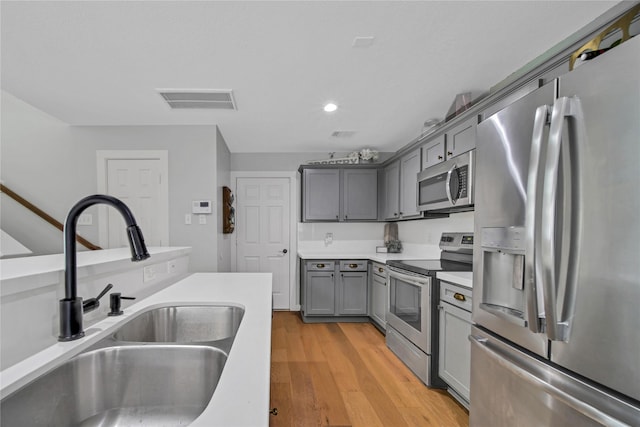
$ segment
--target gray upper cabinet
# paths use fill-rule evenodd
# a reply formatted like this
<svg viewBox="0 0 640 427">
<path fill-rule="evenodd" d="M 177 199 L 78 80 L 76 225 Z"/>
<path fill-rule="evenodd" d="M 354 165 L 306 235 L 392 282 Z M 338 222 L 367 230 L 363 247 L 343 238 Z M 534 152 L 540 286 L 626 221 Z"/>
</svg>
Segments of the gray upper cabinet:
<svg viewBox="0 0 640 427">
<path fill-rule="evenodd" d="M 417 206 L 417 175 L 420 171 L 420 149 L 417 149 L 400 158 L 400 210 L 399 214 L 402 219 L 414 218 L 420 216 L 420 212 Z"/>
<path fill-rule="evenodd" d="M 338 221 L 340 214 L 340 170 L 336 169 L 304 169 L 303 174 L 303 221 Z"/>
<path fill-rule="evenodd" d="M 303 180 L 303 201 L 302 210 L 303 222 L 324 221 L 358 221 L 377 220 L 378 216 L 377 210 L 378 206 L 378 169 L 348 169 L 306 168 L 302 170 Z"/>
<path fill-rule="evenodd" d="M 446 158 L 447 160 L 475 148 L 477 119 L 477 115 L 457 125 L 448 131 L 446 133 Z"/>
<path fill-rule="evenodd" d="M 428 142 L 422 146 L 422 169 L 425 169 L 429 167 L 437 164 L 445 160 L 445 134 L 441 134 L 432 139 Z"/>
<path fill-rule="evenodd" d="M 417 175 L 420 170 L 420 149 L 418 148 L 390 164 L 384 170 L 384 186 L 383 190 L 384 204 L 384 220 L 393 220 L 417 218 L 421 215 L 417 208 Z"/>
<path fill-rule="evenodd" d="M 378 179 L 377 177 L 378 173 L 377 169 L 344 169 L 342 172 L 342 192 L 343 204 L 342 215 L 345 221 L 354 220 L 377 220 L 377 198 L 378 190 L 377 185 Z"/>
<path fill-rule="evenodd" d="M 478 121 L 478 115 L 474 116 L 462 122 L 443 133 L 430 138 L 421 146 L 422 169 L 426 169 L 439 163 L 457 156 L 475 148 L 476 142 L 476 128 Z"/>
<path fill-rule="evenodd" d="M 384 184 L 382 197 L 384 201 L 384 220 L 390 220 L 399 219 L 400 185 L 400 161 L 398 160 L 387 166 L 384 170 Z"/>
</svg>

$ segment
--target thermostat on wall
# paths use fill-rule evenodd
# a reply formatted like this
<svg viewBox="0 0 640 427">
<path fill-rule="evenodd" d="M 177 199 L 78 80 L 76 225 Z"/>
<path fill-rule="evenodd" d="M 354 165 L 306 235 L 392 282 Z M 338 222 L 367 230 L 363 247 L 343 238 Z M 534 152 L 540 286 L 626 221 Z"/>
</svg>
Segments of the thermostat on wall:
<svg viewBox="0 0 640 427">
<path fill-rule="evenodd" d="M 193 201 L 192 204 L 192 213 L 195 214 L 211 214 L 212 212 L 212 205 L 210 200 L 200 200 L 198 201 Z"/>
</svg>

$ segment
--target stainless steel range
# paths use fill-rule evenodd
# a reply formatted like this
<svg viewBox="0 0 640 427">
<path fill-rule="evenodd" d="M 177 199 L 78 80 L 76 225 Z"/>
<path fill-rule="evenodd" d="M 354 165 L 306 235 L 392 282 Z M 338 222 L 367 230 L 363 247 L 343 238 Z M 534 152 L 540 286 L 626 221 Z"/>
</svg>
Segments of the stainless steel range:
<svg viewBox="0 0 640 427">
<path fill-rule="evenodd" d="M 387 315 L 387 329 L 386 344 L 428 387 L 446 387 L 438 375 L 438 315 L 436 307 L 439 299 L 439 290 L 435 276 L 437 272 L 450 271 L 472 271 L 473 233 L 456 233 L 444 232 L 441 237 L 439 246 L 442 251 L 440 259 L 426 260 L 388 261 L 389 271 L 389 311 Z"/>
</svg>

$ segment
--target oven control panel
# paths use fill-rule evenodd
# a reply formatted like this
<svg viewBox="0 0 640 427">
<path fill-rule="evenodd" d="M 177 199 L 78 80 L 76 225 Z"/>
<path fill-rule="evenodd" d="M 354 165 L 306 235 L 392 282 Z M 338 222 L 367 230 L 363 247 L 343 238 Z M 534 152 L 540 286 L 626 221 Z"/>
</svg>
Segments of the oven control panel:
<svg viewBox="0 0 640 427">
<path fill-rule="evenodd" d="M 445 251 L 452 252 L 471 252 L 473 249 L 473 232 L 466 233 L 456 232 L 444 232 L 441 237 L 439 245 L 440 249 Z"/>
</svg>

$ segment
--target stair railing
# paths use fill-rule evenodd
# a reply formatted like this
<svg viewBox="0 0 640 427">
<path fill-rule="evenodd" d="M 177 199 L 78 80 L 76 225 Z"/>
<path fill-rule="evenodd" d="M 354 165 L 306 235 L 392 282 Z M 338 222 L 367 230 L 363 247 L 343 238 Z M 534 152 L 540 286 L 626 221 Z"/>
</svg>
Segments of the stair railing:
<svg viewBox="0 0 640 427">
<path fill-rule="evenodd" d="M 11 198 L 30 211 L 62 232 L 64 228 L 63 224 L 48 214 L 7 187 L 3 184 L 0 183 L 0 192 L 4 193 Z M 90 250 L 100 250 L 102 248 L 92 243 L 80 236 L 76 234 L 76 241 Z"/>
</svg>

